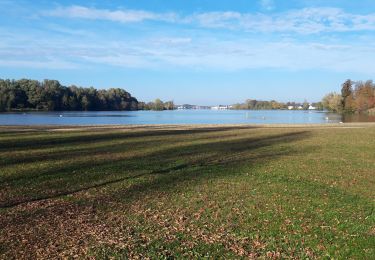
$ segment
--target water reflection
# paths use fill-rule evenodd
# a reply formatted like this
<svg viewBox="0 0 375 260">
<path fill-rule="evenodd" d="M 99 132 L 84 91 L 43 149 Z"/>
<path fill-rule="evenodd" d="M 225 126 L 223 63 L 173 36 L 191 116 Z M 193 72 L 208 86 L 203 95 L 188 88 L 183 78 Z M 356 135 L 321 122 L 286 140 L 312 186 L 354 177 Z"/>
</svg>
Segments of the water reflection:
<svg viewBox="0 0 375 260">
<path fill-rule="evenodd" d="M 375 115 L 359 114 L 351 114 L 347 115 L 344 115 L 342 116 L 343 120 L 343 122 L 375 122 Z"/>
</svg>

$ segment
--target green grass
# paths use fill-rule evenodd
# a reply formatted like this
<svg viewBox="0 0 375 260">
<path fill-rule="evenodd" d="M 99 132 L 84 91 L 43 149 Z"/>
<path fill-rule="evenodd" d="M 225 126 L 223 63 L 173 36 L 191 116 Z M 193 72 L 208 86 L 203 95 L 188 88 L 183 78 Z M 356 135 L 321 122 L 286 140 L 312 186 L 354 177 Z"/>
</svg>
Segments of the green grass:
<svg viewBox="0 0 375 260">
<path fill-rule="evenodd" d="M 0 258 L 29 258 L 88 257 L 104 259 L 143 258 L 272 258 L 375 259 L 375 127 L 294 127 L 276 128 L 239 126 L 161 127 L 141 127 L 57 128 L 49 127 L 27 128 L 17 131 L 11 127 L 0 127 Z"/>
</svg>

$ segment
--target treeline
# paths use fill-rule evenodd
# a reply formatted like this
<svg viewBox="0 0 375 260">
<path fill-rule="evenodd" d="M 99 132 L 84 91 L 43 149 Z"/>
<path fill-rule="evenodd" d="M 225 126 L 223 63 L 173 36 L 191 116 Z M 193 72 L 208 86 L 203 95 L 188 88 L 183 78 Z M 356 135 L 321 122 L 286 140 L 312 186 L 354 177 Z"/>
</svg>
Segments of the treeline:
<svg viewBox="0 0 375 260">
<path fill-rule="evenodd" d="M 265 110 L 282 109 L 286 109 L 287 107 L 287 105 L 273 100 L 271 101 L 262 101 L 250 99 L 248 99 L 243 103 L 239 103 L 232 105 L 232 108 L 238 110 Z"/>
<path fill-rule="evenodd" d="M 45 80 L 42 82 L 34 80 L 25 79 L 17 80 L 4 80 L 0 79 L 0 111 L 29 110 L 44 110 L 48 111 L 63 110 L 79 111 L 86 110 L 138 110 L 138 101 L 123 89 L 113 88 L 106 90 L 98 90 L 92 87 L 88 88 L 78 87 L 73 85 L 68 87 L 62 85 L 56 80 Z"/>
<path fill-rule="evenodd" d="M 147 103 L 143 102 L 139 102 L 138 105 L 138 109 L 141 110 L 154 110 L 158 111 L 165 110 L 174 110 L 175 108 L 174 102 L 172 101 L 170 101 L 164 102 L 159 99 L 157 99 L 153 102 L 149 102 Z"/>
<path fill-rule="evenodd" d="M 285 103 L 274 101 L 276 100 L 266 101 L 261 101 L 252 99 L 248 99 L 243 103 L 239 103 L 232 105 L 232 109 L 237 110 L 283 110 L 291 108 L 289 107 L 294 107 L 291 109 L 301 109 L 308 110 L 310 106 L 310 104 L 306 101 L 302 103 L 290 102 Z M 312 106 L 316 109 L 322 109 L 322 105 L 319 101 L 319 103 L 315 103 L 311 104 L 311 106 Z"/>
<path fill-rule="evenodd" d="M 375 113 L 375 85 L 372 80 L 368 80 L 364 82 L 360 81 L 355 82 L 349 79 L 342 84 L 341 94 L 335 93 L 336 92 L 330 93 L 324 97 L 322 102 L 325 109 L 336 112 L 345 113 Z"/>
</svg>

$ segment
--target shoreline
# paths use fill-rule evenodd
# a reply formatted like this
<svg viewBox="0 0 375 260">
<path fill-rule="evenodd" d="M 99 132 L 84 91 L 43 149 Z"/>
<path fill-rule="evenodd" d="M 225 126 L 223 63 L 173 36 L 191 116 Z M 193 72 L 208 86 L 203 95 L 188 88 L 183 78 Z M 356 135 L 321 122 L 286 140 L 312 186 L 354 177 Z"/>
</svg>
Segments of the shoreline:
<svg viewBox="0 0 375 260">
<path fill-rule="evenodd" d="M 21 125 L 0 125 L 0 134 L 2 130 L 13 130 L 17 131 L 38 130 L 63 131 L 74 130 L 91 130 L 95 129 L 100 130 L 112 129 L 127 130 L 125 129 L 134 130 L 141 130 L 154 129 L 152 130 L 161 129 L 159 130 L 168 129 L 176 129 L 174 130 L 183 129 L 210 128 L 216 127 L 215 128 L 241 127 L 242 128 L 309 128 L 313 129 L 326 128 L 336 128 L 334 129 L 340 128 L 344 129 L 351 128 L 368 128 L 375 127 L 375 122 L 364 122 L 362 123 L 338 123 L 316 124 L 145 124 L 123 125 L 107 125 L 103 124 L 91 125 Z"/>
</svg>

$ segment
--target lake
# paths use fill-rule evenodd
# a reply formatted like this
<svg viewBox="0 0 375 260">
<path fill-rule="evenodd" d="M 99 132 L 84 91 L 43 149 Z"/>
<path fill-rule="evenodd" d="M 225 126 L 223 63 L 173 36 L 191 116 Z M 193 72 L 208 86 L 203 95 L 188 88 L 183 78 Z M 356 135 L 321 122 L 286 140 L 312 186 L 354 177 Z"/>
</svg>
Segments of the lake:
<svg viewBox="0 0 375 260">
<path fill-rule="evenodd" d="M 337 114 L 318 111 L 297 111 L 275 110 L 269 111 L 265 110 L 257 111 L 231 110 L 218 111 L 212 110 L 175 110 L 173 111 L 112 111 L 56 112 L 32 112 L 0 113 L 0 125 L 91 125 L 100 124 L 109 125 L 122 124 L 126 125 L 137 124 L 312 124 L 350 122 L 375 122 L 375 117 L 371 117 L 367 116 L 363 117 L 353 116 L 344 118 Z"/>
</svg>

